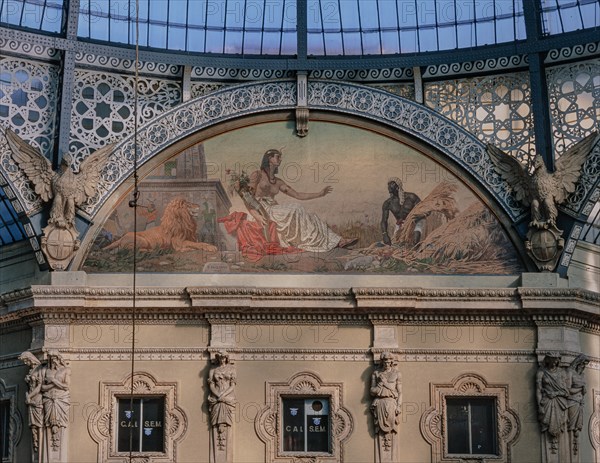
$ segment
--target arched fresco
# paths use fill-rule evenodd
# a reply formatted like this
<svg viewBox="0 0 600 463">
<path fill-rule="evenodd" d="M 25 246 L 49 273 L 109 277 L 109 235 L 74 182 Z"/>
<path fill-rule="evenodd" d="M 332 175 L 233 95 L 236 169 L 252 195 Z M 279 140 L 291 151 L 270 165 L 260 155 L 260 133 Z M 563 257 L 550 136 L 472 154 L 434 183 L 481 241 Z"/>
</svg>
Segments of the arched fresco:
<svg viewBox="0 0 600 463">
<path fill-rule="evenodd" d="M 138 270 L 145 272 L 264 273 L 357 273 L 380 274 L 428 273 L 441 274 L 510 274 L 524 271 L 519 259 L 494 213 L 458 178 L 436 160 L 403 142 L 363 128 L 325 121 L 311 121 L 309 137 L 296 137 L 291 121 L 263 123 L 236 129 L 205 139 L 159 165 L 141 181 L 137 222 Z M 90 272 L 130 272 L 133 259 L 133 210 L 125 196 L 96 231 L 81 269 Z"/>
<path fill-rule="evenodd" d="M 424 141 L 459 165 L 475 179 L 482 191 L 487 191 L 512 220 L 518 221 L 527 211 L 519 205 L 496 172 L 483 144 L 473 135 L 438 113 L 416 102 L 374 88 L 353 84 L 310 81 L 307 88 L 309 110 L 317 109 L 350 114 L 379 122 L 388 127 L 399 130 Z M 260 82 L 227 87 L 182 104 L 157 116 L 152 122 L 140 127 L 138 134 L 137 159 L 139 168 L 169 147 L 201 130 L 245 116 L 280 110 L 294 110 L 297 100 L 295 82 L 281 81 L 277 82 Z M 119 142 L 104 168 L 98 187 L 98 194 L 81 207 L 83 214 L 93 219 L 103 205 L 112 195 L 133 174 L 135 153 L 133 133 Z M 41 208 L 41 203 L 23 174 L 14 164 L 4 138 L 0 136 L 0 171 L 14 190 L 15 200 L 19 202 L 23 211 L 30 216 Z"/>
</svg>

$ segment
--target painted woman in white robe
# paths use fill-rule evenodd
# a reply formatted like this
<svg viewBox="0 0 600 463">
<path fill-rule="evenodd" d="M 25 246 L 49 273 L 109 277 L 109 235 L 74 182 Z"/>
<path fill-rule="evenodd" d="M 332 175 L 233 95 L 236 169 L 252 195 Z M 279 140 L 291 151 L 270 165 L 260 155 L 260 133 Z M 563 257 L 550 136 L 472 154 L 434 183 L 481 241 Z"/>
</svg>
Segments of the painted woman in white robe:
<svg viewBox="0 0 600 463">
<path fill-rule="evenodd" d="M 297 192 L 276 175 L 281 162 L 282 152 L 271 148 L 263 156 L 260 169 L 250 174 L 249 189 L 254 199 L 246 204 L 250 213 L 258 223 L 266 227 L 268 221 L 275 222 L 281 245 L 285 247 L 289 246 L 311 252 L 325 252 L 337 247 L 347 247 L 356 243 L 356 239 L 345 239 L 332 231 L 330 227 L 315 214 L 308 213 L 302 206 L 295 204 L 280 205 L 274 197 L 280 192 L 299 200 L 309 200 L 323 197 L 333 191 L 331 186 L 324 187 L 321 191 L 313 193 Z"/>
</svg>

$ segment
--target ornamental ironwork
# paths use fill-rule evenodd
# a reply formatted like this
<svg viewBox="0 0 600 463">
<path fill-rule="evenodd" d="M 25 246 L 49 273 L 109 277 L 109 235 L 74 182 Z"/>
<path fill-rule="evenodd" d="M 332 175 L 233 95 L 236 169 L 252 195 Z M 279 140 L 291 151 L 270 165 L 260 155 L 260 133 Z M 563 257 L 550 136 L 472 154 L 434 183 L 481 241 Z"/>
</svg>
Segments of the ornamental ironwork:
<svg viewBox="0 0 600 463">
<path fill-rule="evenodd" d="M 58 97 L 58 67 L 54 65 L 11 58 L 4 58 L 0 62 L 3 72 L 3 79 L 0 91 L 0 113 L 7 116 L 3 120 L 2 125 L 6 128 L 10 127 L 33 146 L 39 149 L 47 158 L 51 158 L 53 145 L 53 137 L 56 127 L 56 112 Z M 19 199 L 26 210 L 32 212 L 41 209 L 41 204 L 30 183 L 14 163 L 10 155 L 10 150 L 4 136 L 0 136 L 0 163 L 3 173 L 10 184 L 14 193 Z"/>
<path fill-rule="evenodd" d="M 109 143 L 119 140 L 134 131 L 134 122 L 135 78 L 131 76 L 119 75 L 111 73 L 77 70 L 75 74 L 71 128 L 71 138 L 69 150 L 77 164 L 92 151 Z M 180 83 L 161 79 L 139 77 L 137 87 L 138 109 L 138 124 L 142 125 L 152 120 L 165 111 L 180 103 L 182 91 Z M 153 139 L 157 137 L 152 133 Z"/>
<path fill-rule="evenodd" d="M 425 84 L 425 102 L 427 106 L 456 122 L 478 138 L 482 142 L 492 144 L 511 154 L 525 164 L 530 164 L 534 155 L 533 119 L 530 101 L 529 79 L 527 72 L 510 74 L 435 82 Z"/>
</svg>

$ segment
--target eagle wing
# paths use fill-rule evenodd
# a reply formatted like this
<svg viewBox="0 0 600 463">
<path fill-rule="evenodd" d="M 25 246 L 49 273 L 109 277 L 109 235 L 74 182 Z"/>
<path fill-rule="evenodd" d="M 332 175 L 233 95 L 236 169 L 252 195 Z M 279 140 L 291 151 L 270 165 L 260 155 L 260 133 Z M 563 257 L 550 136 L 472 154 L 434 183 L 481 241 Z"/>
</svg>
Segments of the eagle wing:
<svg viewBox="0 0 600 463">
<path fill-rule="evenodd" d="M 83 203 L 89 198 L 94 196 L 100 179 L 100 174 L 108 157 L 114 148 L 115 144 L 109 144 L 97 150 L 82 161 L 79 167 L 79 173 L 76 177 L 78 183 L 77 188 L 77 195 L 75 201 L 78 206 Z"/>
<path fill-rule="evenodd" d="M 532 196 L 531 185 L 531 179 L 526 170 L 518 160 L 491 144 L 487 144 L 487 151 L 497 171 L 506 182 L 510 184 L 514 191 L 517 200 L 521 202 L 526 206 L 530 205 Z"/>
<path fill-rule="evenodd" d="M 597 132 L 594 132 L 572 146 L 557 159 L 555 172 L 552 174 L 556 188 L 556 201 L 559 205 L 566 200 L 567 196 L 575 191 L 575 187 L 581 174 L 581 169 L 586 160 L 588 155 L 600 138 Z"/>
<path fill-rule="evenodd" d="M 41 197 L 42 201 L 47 202 L 53 197 L 52 184 L 53 178 L 57 175 L 52 168 L 51 162 L 43 156 L 39 150 L 30 145 L 10 129 L 6 128 L 5 135 L 12 153 L 12 157 L 23 171 L 25 175 L 34 186 L 34 191 Z"/>
</svg>

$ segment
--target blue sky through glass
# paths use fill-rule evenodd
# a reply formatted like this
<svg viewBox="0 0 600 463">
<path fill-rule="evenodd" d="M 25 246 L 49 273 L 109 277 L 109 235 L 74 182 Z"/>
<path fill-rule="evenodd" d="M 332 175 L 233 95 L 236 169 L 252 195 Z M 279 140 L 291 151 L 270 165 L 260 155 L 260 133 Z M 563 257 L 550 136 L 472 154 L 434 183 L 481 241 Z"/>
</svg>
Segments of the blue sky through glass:
<svg viewBox="0 0 600 463">
<path fill-rule="evenodd" d="M 522 1 L 532 0 L 305 0 L 307 5 L 308 53 L 315 56 L 383 55 L 459 49 L 526 39 Z M 205 53 L 256 55 L 293 55 L 297 53 L 296 18 L 297 0 L 139 0 L 139 44 L 143 47 Z M 136 43 L 135 24 L 136 0 L 81 0 L 78 34 L 81 38 L 132 45 Z M 19 26 L 51 33 L 61 33 L 62 15 L 67 3 L 63 0 L 0 0 L 0 22 L 5 25 Z M 546 34 L 555 34 L 600 26 L 600 0 L 541 0 L 543 28 Z"/>
<path fill-rule="evenodd" d="M 26 239 L 25 233 L 22 225 L 18 220 L 15 212 L 4 191 L 0 187 L 0 245 L 5 245 Z"/>
</svg>

